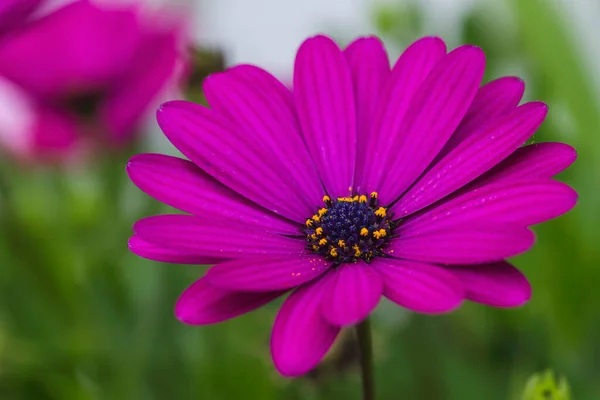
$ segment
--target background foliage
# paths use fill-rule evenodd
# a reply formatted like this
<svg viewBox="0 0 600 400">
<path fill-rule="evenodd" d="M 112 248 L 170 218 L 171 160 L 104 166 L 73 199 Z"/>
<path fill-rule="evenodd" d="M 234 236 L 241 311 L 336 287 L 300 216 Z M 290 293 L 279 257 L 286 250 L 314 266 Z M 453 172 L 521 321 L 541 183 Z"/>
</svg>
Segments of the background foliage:
<svg viewBox="0 0 600 400">
<path fill-rule="evenodd" d="M 108 154 L 91 167 L 75 170 L 24 168 L 4 159 L 1 164 L 0 287 L 0 399 L 239 399 L 359 399 L 358 378 L 353 364 L 352 335 L 341 341 L 323 365 L 306 378 L 291 381 L 279 377 L 272 367 L 268 350 L 269 334 L 277 303 L 221 325 L 198 328 L 185 326 L 174 320 L 172 309 L 176 298 L 185 287 L 202 274 L 204 267 L 165 265 L 141 259 L 128 252 L 126 245 L 132 222 L 143 216 L 168 211 L 133 187 L 123 172 L 128 155 L 148 149 L 142 142 L 120 154 Z M 497 310 L 469 303 L 451 316 L 419 317 L 382 302 L 375 317 L 376 376 L 380 399 L 520 400 L 527 380 L 534 373 L 551 367 L 569 380 L 573 400 L 596 400 L 600 398 L 600 315 L 596 309 L 600 301 L 600 249 L 596 238 L 600 231 L 600 192 L 597 185 L 600 177 L 599 105 L 593 86 L 595 76 L 585 69 L 572 29 L 550 3 L 545 0 L 478 2 L 462 21 L 461 35 L 448 41 L 451 48 L 461 43 L 479 44 L 487 54 L 488 80 L 504 75 L 522 75 L 527 83 L 527 99 L 541 99 L 550 105 L 550 116 L 533 140 L 538 141 L 564 141 L 578 148 L 579 158 L 575 165 L 560 177 L 580 192 L 580 203 L 572 213 L 536 228 L 538 243 L 532 251 L 514 261 L 531 280 L 535 294 L 528 306 L 515 310 Z M 424 31 L 420 9 L 415 6 L 387 6 L 372 15 L 387 44 L 400 48 L 419 36 L 438 32 Z"/>
</svg>

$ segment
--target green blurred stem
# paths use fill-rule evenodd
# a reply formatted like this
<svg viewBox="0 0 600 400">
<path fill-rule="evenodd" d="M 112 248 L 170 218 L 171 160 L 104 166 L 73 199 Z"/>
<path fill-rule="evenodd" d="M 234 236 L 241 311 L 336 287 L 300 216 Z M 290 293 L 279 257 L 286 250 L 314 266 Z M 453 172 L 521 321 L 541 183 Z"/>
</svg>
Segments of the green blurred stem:
<svg viewBox="0 0 600 400">
<path fill-rule="evenodd" d="M 368 317 L 359 324 L 355 326 L 359 351 L 359 358 L 361 371 L 363 400 L 375 400 L 375 390 L 373 374 L 373 362 L 372 341 L 370 323 L 370 321 Z"/>
</svg>

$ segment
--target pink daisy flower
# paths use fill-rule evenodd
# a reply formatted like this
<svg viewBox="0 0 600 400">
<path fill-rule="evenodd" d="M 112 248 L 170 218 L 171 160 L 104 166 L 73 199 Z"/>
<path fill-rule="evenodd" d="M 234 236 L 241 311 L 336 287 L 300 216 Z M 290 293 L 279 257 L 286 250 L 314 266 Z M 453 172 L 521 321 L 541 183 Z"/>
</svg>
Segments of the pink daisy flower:
<svg viewBox="0 0 600 400">
<path fill-rule="evenodd" d="M 21 158 L 33 160 L 68 161 L 89 153 L 100 147 L 117 148 L 128 145 L 138 132 L 139 125 L 154 100 L 167 88 L 176 86 L 176 79 L 184 61 L 183 45 L 184 31 L 181 18 L 166 13 L 158 14 L 137 3 L 108 5 L 90 0 L 76 0 L 38 19 L 8 36 L 0 45 L 1 102 L 12 106 L 18 102 L 20 113 L 14 116 L 16 123 L 5 117 L 0 125 L 0 139 L 5 147 Z"/>
<path fill-rule="evenodd" d="M 443 40 L 429 36 L 410 45 L 391 68 L 383 44 L 375 37 L 357 39 L 342 51 L 329 37 L 317 36 L 304 41 L 296 56 L 293 92 L 261 68 L 244 64 L 207 78 L 204 87 L 210 108 L 182 101 L 165 103 L 158 112 L 158 122 L 168 139 L 191 161 L 155 154 L 133 156 L 126 168 L 133 182 L 151 196 L 190 215 L 159 215 L 137 221 L 129 246 L 134 253 L 153 260 L 186 264 L 216 264 L 181 295 L 174 312 L 183 323 L 200 325 L 220 322 L 250 311 L 290 291 L 275 319 L 270 348 L 277 371 L 286 376 L 298 376 L 314 368 L 332 345 L 341 328 L 359 323 L 371 313 L 383 296 L 405 308 L 422 313 L 444 313 L 456 309 L 465 299 L 496 307 L 518 307 L 530 298 L 531 289 L 525 277 L 505 259 L 526 251 L 535 243 L 530 226 L 559 216 L 574 207 L 578 195 L 568 186 L 550 179 L 576 159 L 575 149 L 561 143 L 543 143 L 521 147 L 546 117 L 547 105 L 536 101 L 518 106 L 524 91 L 523 81 L 509 76 L 480 86 L 486 64 L 482 50 L 465 45 L 447 53 Z"/>
</svg>

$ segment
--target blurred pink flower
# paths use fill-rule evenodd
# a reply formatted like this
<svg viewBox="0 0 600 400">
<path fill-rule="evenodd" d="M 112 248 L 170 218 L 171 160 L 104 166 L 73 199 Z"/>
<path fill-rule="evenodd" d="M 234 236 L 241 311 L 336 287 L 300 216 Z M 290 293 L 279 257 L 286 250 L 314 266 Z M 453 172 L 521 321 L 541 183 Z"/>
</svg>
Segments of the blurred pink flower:
<svg viewBox="0 0 600 400">
<path fill-rule="evenodd" d="M 184 31 L 181 19 L 153 13 L 137 4 L 110 6 L 97 4 L 89 0 L 80 0 L 69 4 L 37 20 L 28 27 L 13 35 L 0 45 L 0 74 L 5 80 L 2 86 L 11 87 L 0 95 L 0 103 L 8 103 L 7 95 L 13 105 L 18 102 L 21 110 L 28 110 L 27 122 L 20 122 L 18 129 L 0 116 L 0 141 L 19 156 L 39 160 L 66 160 L 78 157 L 101 145 L 111 148 L 120 147 L 131 142 L 145 113 L 162 91 L 175 84 L 184 62 Z"/>
<path fill-rule="evenodd" d="M 34 10 L 44 2 L 44 0 L 0 0 L 0 34 L 3 34 L 12 29 L 21 25 Z"/>
</svg>

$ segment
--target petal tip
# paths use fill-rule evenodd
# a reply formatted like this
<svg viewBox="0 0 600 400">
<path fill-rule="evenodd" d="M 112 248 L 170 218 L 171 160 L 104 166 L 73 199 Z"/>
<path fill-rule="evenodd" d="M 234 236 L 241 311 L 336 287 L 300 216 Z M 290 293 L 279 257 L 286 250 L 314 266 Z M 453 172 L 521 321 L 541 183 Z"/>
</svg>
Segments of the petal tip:
<svg viewBox="0 0 600 400">
<path fill-rule="evenodd" d="M 430 42 L 440 44 L 445 44 L 444 40 L 441 37 L 433 35 L 428 35 L 430 36 L 425 36 L 417 40 L 417 41 L 421 42 Z"/>
<path fill-rule="evenodd" d="M 137 167 L 145 165 L 147 162 L 149 157 L 153 156 L 152 155 L 148 153 L 144 153 L 140 154 L 137 154 L 130 157 L 126 164 L 126 171 L 130 177 L 130 179 L 134 169 L 137 169 Z"/>
<path fill-rule="evenodd" d="M 489 83 L 489 84 L 493 84 L 502 87 L 503 90 L 513 92 L 522 96 L 525 89 L 525 81 L 521 78 L 517 76 L 504 76 Z"/>
<path fill-rule="evenodd" d="M 334 48 L 341 51 L 339 46 L 333 38 L 324 34 L 320 33 L 306 39 L 302 43 L 298 52 L 299 53 L 304 49 L 309 48 L 328 49 Z"/>
<path fill-rule="evenodd" d="M 189 312 L 187 305 L 182 302 L 181 300 L 183 296 L 181 296 L 177 301 L 175 305 L 173 310 L 175 318 L 184 324 L 189 325 L 203 325 L 194 321 L 192 313 Z"/>
<path fill-rule="evenodd" d="M 133 250 L 134 246 L 135 248 L 138 241 L 139 243 L 140 239 L 135 235 L 133 235 L 128 239 L 127 244 L 129 250 L 135 253 Z"/>
<path fill-rule="evenodd" d="M 534 108 L 546 111 L 549 109 L 549 106 L 545 103 L 541 101 L 533 101 L 528 104 L 531 104 L 531 107 L 535 107 Z"/>
</svg>

